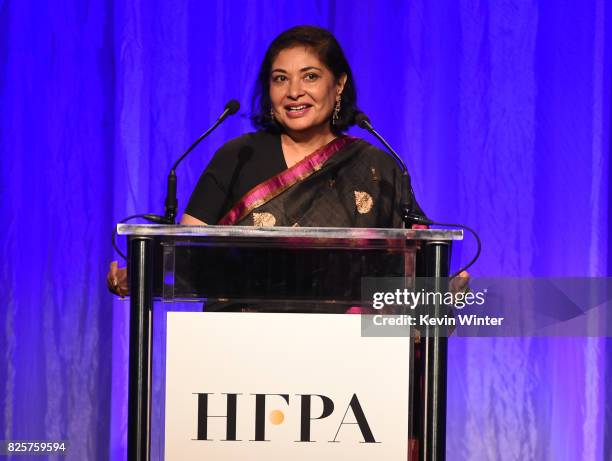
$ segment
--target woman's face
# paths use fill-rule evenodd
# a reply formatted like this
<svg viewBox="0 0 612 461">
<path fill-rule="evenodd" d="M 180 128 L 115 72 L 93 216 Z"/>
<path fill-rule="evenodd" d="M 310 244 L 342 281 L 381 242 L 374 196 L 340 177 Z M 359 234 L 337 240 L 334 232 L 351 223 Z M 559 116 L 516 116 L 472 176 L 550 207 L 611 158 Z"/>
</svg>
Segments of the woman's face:
<svg viewBox="0 0 612 461">
<path fill-rule="evenodd" d="M 321 62 L 315 53 L 308 48 L 301 46 L 283 49 L 272 63 L 270 87 L 270 97 L 275 120 L 282 125 L 288 133 L 315 135 L 331 133 L 330 119 L 338 97 L 344 87 L 347 77 L 343 74 L 337 82 L 333 73 Z"/>
</svg>

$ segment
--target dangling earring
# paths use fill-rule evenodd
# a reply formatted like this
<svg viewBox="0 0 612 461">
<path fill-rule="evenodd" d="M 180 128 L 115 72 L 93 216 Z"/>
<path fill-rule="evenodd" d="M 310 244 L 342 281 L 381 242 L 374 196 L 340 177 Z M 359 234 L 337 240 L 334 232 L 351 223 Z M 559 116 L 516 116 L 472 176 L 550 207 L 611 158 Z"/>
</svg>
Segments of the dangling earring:
<svg viewBox="0 0 612 461">
<path fill-rule="evenodd" d="M 336 125 L 337 122 L 339 117 L 339 113 L 341 109 L 341 95 L 339 94 L 335 105 L 332 117 L 332 125 Z"/>
<path fill-rule="evenodd" d="M 274 110 L 271 107 L 270 112 L 270 117 L 272 122 L 275 122 Z"/>
</svg>

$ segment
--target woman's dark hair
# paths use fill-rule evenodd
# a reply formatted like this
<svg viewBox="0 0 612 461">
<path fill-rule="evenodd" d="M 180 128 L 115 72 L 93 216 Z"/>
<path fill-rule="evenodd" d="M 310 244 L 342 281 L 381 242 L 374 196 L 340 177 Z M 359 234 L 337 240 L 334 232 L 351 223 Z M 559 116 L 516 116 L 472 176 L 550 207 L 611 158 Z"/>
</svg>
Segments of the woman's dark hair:
<svg viewBox="0 0 612 461">
<path fill-rule="evenodd" d="M 251 104 L 251 120 L 256 129 L 276 133 L 281 132 L 281 127 L 272 118 L 270 114 L 271 108 L 270 91 L 269 91 L 271 67 L 273 62 L 281 51 L 297 46 L 304 46 L 313 50 L 317 55 L 319 59 L 333 74 L 337 81 L 343 73 L 347 75 L 347 80 L 342 92 L 341 109 L 335 124 L 331 125 L 332 131 L 338 134 L 347 130 L 351 126 L 355 124 L 355 116 L 358 111 L 356 97 L 356 90 L 351 69 L 339 44 L 330 31 L 314 26 L 297 26 L 283 32 L 273 40 L 266 53 L 260 68 L 253 93 Z"/>
</svg>

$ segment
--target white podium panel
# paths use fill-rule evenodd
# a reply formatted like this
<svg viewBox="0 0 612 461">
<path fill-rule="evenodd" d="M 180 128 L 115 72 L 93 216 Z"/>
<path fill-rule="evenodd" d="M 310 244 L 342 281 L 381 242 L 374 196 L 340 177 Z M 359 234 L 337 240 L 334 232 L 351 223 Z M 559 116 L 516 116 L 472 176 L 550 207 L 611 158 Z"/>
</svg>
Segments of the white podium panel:
<svg viewBox="0 0 612 461">
<path fill-rule="evenodd" d="M 170 312 L 167 321 L 165 460 L 318 460 L 406 460 L 408 451 L 409 356 L 410 338 L 362 338 L 360 315 L 232 313 L 198 313 Z"/>
</svg>

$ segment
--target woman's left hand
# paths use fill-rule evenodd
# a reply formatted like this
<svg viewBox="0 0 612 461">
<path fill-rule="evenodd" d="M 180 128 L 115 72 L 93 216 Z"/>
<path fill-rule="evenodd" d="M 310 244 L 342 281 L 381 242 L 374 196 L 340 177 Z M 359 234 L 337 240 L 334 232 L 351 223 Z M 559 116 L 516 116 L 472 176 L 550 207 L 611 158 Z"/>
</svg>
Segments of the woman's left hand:
<svg viewBox="0 0 612 461">
<path fill-rule="evenodd" d="M 463 271 L 451 280 L 449 286 L 449 291 L 454 294 L 469 291 L 469 286 L 470 276 L 468 272 Z"/>
</svg>

